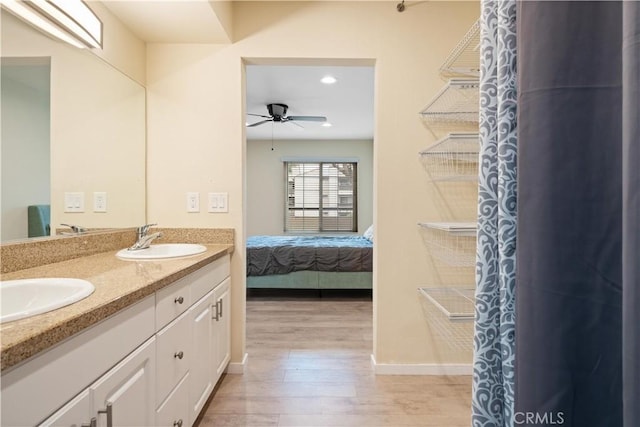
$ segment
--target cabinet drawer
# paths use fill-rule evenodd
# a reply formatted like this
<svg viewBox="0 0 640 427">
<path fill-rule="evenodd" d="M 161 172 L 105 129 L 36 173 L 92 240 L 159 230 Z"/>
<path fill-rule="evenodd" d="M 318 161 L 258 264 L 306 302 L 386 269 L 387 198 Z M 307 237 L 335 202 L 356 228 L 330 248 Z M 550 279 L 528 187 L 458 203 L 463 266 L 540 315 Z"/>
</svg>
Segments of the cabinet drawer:
<svg viewBox="0 0 640 427">
<path fill-rule="evenodd" d="M 156 401 L 158 404 L 164 400 L 169 393 L 176 385 L 181 378 L 187 373 L 189 366 L 191 357 L 190 353 L 191 333 L 188 313 L 185 313 L 168 325 L 157 334 L 157 351 L 156 355 L 157 361 L 157 386 Z"/>
<path fill-rule="evenodd" d="M 160 290 L 156 294 L 156 330 L 160 329 L 166 325 L 178 316 L 186 311 L 191 304 L 191 295 L 190 290 L 191 274 L 170 285 Z"/>
<path fill-rule="evenodd" d="M 178 384 L 158 409 L 156 415 L 156 421 L 154 425 L 157 427 L 189 427 L 190 423 L 188 418 L 189 414 L 188 401 L 188 386 L 190 373 L 187 373 Z"/>
<path fill-rule="evenodd" d="M 225 255 L 199 270 L 190 275 L 192 285 L 191 283 L 192 302 L 196 302 L 210 291 L 226 278 L 230 275 L 230 255 Z"/>
</svg>

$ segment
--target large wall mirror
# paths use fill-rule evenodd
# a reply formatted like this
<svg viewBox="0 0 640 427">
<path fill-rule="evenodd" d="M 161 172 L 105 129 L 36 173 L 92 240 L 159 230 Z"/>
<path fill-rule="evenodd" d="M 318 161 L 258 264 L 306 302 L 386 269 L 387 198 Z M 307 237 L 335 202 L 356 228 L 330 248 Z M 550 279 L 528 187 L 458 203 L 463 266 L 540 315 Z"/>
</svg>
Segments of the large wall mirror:
<svg viewBox="0 0 640 427">
<path fill-rule="evenodd" d="M 50 227 L 53 232 L 63 223 L 92 228 L 121 228 L 143 224 L 145 220 L 145 88 L 87 50 L 79 49 L 49 38 L 3 10 L 1 14 L 1 131 L 2 188 L 0 241 L 28 238 L 28 206 L 50 205 Z M 78 207 L 77 194 L 83 194 L 84 208 Z"/>
</svg>

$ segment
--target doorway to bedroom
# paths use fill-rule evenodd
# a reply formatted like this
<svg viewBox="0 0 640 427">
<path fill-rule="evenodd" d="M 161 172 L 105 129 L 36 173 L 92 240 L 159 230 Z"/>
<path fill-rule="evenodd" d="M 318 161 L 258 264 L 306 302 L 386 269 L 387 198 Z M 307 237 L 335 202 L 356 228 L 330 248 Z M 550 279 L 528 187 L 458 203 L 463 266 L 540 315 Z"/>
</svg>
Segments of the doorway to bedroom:
<svg viewBox="0 0 640 427">
<path fill-rule="evenodd" d="M 368 357 L 372 350 L 373 203 L 374 187 L 373 153 L 374 143 L 374 61 L 344 61 L 304 60 L 304 64 L 287 61 L 274 65 L 274 60 L 262 61 L 246 61 L 246 169 L 247 303 L 247 349 L 255 349 L 253 337 L 263 335 L 260 328 L 271 323 L 270 333 L 291 334 L 291 329 L 274 326 L 283 322 L 328 336 L 337 348 L 349 341 L 360 348 L 364 345 Z M 341 306 L 348 311 L 355 310 L 366 320 L 340 320 Z M 276 314 L 284 304 L 296 319 L 286 319 Z M 367 339 L 354 342 L 349 336 L 353 334 Z M 272 313 L 273 323 L 263 317 L 266 312 Z M 324 347 L 333 345 L 326 341 Z"/>
</svg>

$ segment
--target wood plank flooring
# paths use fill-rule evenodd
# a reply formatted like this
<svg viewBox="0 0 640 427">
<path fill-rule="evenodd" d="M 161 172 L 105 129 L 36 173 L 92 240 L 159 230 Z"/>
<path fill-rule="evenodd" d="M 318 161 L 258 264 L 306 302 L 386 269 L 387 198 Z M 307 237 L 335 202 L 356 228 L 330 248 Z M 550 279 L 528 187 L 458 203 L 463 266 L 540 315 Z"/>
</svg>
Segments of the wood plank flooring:
<svg viewBox="0 0 640 427">
<path fill-rule="evenodd" d="M 414 426 L 469 427 L 470 421 L 471 380 L 468 376 L 375 376 L 369 359 L 372 349 L 372 305 L 370 296 L 332 296 L 295 298 L 266 296 L 247 298 L 247 349 L 249 357 L 244 376 L 225 374 L 199 423 L 199 427 L 252 426 L 290 426 L 294 427 L 317 426 L 357 426 L 362 427 L 385 426 Z"/>
</svg>

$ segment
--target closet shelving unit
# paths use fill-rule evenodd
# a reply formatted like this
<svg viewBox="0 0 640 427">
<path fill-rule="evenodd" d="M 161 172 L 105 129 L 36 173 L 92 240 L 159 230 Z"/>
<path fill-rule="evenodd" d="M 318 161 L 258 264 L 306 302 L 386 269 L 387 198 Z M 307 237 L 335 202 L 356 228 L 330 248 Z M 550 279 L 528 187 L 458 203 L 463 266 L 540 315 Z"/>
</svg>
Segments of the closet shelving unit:
<svg viewBox="0 0 640 427">
<path fill-rule="evenodd" d="M 423 240 L 426 246 L 430 249 L 432 256 L 447 265 L 454 267 L 471 267 L 475 265 L 476 242 L 476 223 L 470 223 L 425 222 L 420 222 L 419 225 Z"/>
<path fill-rule="evenodd" d="M 478 177 L 479 135 L 477 132 L 458 132 L 454 133 L 450 133 L 445 137 L 441 139 L 431 146 L 419 152 L 420 159 L 425 169 L 429 175 L 432 181 L 477 181 Z"/>
<path fill-rule="evenodd" d="M 419 113 L 426 126 L 430 128 L 442 128 L 444 127 L 456 129 L 465 128 L 477 129 L 479 118 L 479 83 L 478 79 L 463 78 L 451 78 Z"/>
<path fill-rule="evenodd" d="M 419 113 L 426 127 L 442 138 L 429 147 L 419 152 L 419 158 L 432 182 L 477 182 L 479 154 L 479 63 L 480 25 L 478 20 L 471 27 L 445 60 L 439 71 L 446 83 Z M 457 352 L 471 355 L 473 346 L 474 292 L 473 276 L 466 278 L 475 265 L 477 224 L 465 222 L 422 222 L 418 224 L 423 241 L 434 259 L 460 272 L 464 279 L 462 283 L 454 285 L 438 285 L 418 288 L 422 308 L 427 322 L 438 339 Z M 456 186 L 447 188 L 456 190 Z"/>
<path fill-rule="evenodd" d="M 480 19 L 474 23 L 454 49 L 451 52 L 443 64 L 440 68 L 440 75 L 445 78 L 458 77 L 464 76 L 469 77 L 474 77 L 478 78 L 480 73 L 479 63 L 480 47 Z"/>
<path fill-rule="evenodd" d="M 426 319 L 434 330 L 437 338 L 451 348 L 457 351 L 471 353 L 472 348 L 469 344 L 473 339 L 473 327 L 475 298 L 473 289 L 445 288 L 419 288 L 419 293 L 421 297 L 421 306 Z"/>
</svg>

